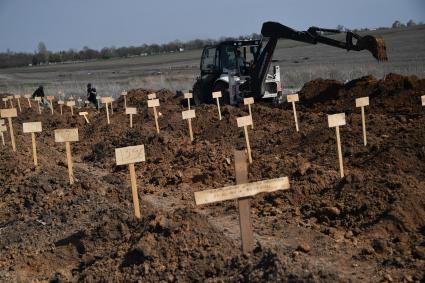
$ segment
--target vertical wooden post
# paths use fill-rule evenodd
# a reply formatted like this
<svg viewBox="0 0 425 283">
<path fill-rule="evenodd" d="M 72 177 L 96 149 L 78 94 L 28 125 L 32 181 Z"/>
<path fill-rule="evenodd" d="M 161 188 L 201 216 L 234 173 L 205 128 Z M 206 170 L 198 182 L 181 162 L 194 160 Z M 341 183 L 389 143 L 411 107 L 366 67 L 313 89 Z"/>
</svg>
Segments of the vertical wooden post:
<svg viewBox="0 0 425 283">
<path fill-rule="evenodd" d="M 298 131 L 299 133 L 299 129 L 297 116 L 295 102 L 299 101 L 299 96 L 296 92 L 296 94 L 288 94 L 287 97 L 287 101 L 291 103 L 292 103 L 292 105 L 294 116 L 295 124 L 297 133 Z"/>
<path fill-rule="evenodd" d="M 10 117 L 8 117 L 9 128 L 10 130 L 10 134 L 12 146 L 13 151 L 16 151 L 16 147 L 14 134 L 12 122 L 12 118 Z"/>
<path fill-rule="evenodd" d="M 126 96 L 124 96 L 124 105 L 126 109 L 127 107 L 127 103 Z"/>
<path fill-rule="evenodd" d="M 3 147 L 5 145 L 5 141 L 3 132 L 0 132 L 0 134 L 2 141 Z"/>
<path fill-rule="evenodd" d="M 133 114 L 130 114 L 130 128 L 133 128 L 133 117 L 132 119 Z"/>
<path fill-rule="evenodd" d="M 140 211 L 138 196 L 136 178 L 136 176 L 134 163 L 130 163 L 129 166 L 130 175 L 131 183 L 132 195 L 134 207 L 135 216 L 138 220 L 139 219 L 141 218 Z"/>
<path fill-rule="evenodd" d="M 21 95 L 15 95 L 15 99 L 17 99 L 17 101 L 19 112 L 22 112 L 20 101 L 20 99 Z"/>
<path fill-rule="evenodd" d="M 252 105 L 248 104 L 249 115 L 252 117 L 251 106 Z M 251 129 L 254 129 L 253 123 L 252 122 Z"/>
<path fill-rule="evenodd" d="M 252 251 L 254 244 L 252 225 L 250 215 L 250 204 L 249 197 L 241 198 L 237 199 L 239 211 L 239 219 L 240 229 L 242 244 L 242 250 L 244 253 L 248 253 Z M 236 182 L 238 185 L 248 183 L 248 172 L 246 159 L 246 155 L 244 151 L 235 151 L 235 160 Z"/>
<path fill-rule="evenodd" d="M 361 107 L 362 123 L 363 139 L 365 147 L 367 144 L 366 130 L 365 117 L 365 113 L 364 106 Z"/>
<path fill-rule="evenodd" d="M 295 102 L 292 102 L 292 104 L 294 116 L 296 128 L 296 131 L 299 132 L 299 128 L 298 124 L 297 115 L 296 111 Z"/>
<path fill-rule="evenodd" d="M 219 98 L 223 96 L 222 95 L 221 91 L 216 91 L 218 92 L 213 92 L 212 94 L 213 98 L 216 98 L 216 101 L 218 109 L 219 116 L 219 120 L 222 120 L 221 111 L 220 107 Z"/>
<path fill-rule="evenodd" d="M 68 169 L 69 178 L 70 184 L 74 184 L 73 166 L 71 152 L 70 142 L 66 141 L 68 142 L 65 142 L 66 150 L 67 161 Z"/>
<path fill-rule="evenodd" d="M 53 105 L 53 100 L 50 100 L 50 104 L 51 112 L 52 116 L 54 114 Z"/>
<path fill-rule="evenodd" d="M 110 103 L 111 111 L 111 115 L 113 115 L 113 102 L 112 98 Z"/>
<path fill-rule="evenodd" d="M 362 124 L 363 140 L 365 147 L 367 144 L 366 129 L 365 116 L 365 112 L 364 107 L 369 105 L 369 97 L 360 97 L 362 98 L 358 98 L 355 100 L 356 106 L 361 108 Z"/>
<path fill-rule="evenodd" d="M 193 135 L 191 120 L 191 118 L 188 119 L 189 132 L 190 136 L 190 140 L 192 141 L 194 140 Z"/>
<path fill-rule="evenodd" d="M 40 101 L 37 101 L 38 109 L 39 114 L 41 114 Z"/>
<path fill-rule="evenodd" d="M 8 96 L 8 99 L 10 103 L 10 108 L 14 108 L 13 103 L 13 96 Z"/>
<path fill-rule="evenodd" d="M 108 103 L 105 103 L 106 109 L 107 119 L 107 123 L 109 126 L 110 122 L 109 113 Z"/>
<path fill-rule="evenodd" d="M 339 114 L 328 115 L 328 126 L 331 127 L 335 127 L 336 129 L 337 147 L 339 163 L 340 173 L 341 178 L 344 177 L 343 160 L 341 145 L 340 135 L 339 126 L 342 126 L 346 124 L 345 115 L 345 113 L 337 113 Z"/>
<path fill-rule="evenodd" d="M 252 162 L 252 160 L 251 151 L 249 139 L 247 126 L 244 126 L 244 131 L 247 147 L 248 158 L 250 165 Z"/>
<path fill-rule="evenodd" d="M 63 115 L 63 104 L 60 104 L 60 114 Z"/>
<path fill-rule="evenodd" d="M 243 127 L 244 129 L 244 134 L 247 146 L 248 159 L 250 164 L 252 163 L 252 160 L 251 151 L 248 133 L 248 129 L 247 126 L 252 125 L 252 118 L 249 114 L 248 116 L 238 117 L 237 120 L 237 126 L 239 127 Z"/>
<path fill-rule="evenodd" d="M 99 101 L 101 98 L 100 97 L 96 97 L 97 103 L 97 112 L 100 112 L 99 108 L 100 109 Z"/>
<path fill-rule="evenodd" d="M 191 143 L 194 139 L 193 136 L 193 132 L 192 128 L 191 119 L 196 117 L 195 110 L 193 109 L 191 110 L 187 110 L 182 112 L 182 116 L 183 120 L 188 120 L 189 135 L 190 137 Z"/>
<path fill-rule="evenodd" d="M 25 98 L 27 99 L 29 108 L 32 108 L 31 101 L 30 102 L 31 95 L 29 94 L 25 94 L 24 97 Z"/>
<path fill-rule="evenodd" d="M 71 115 L 74 116 L 73 107 L 74 106 L 70 106 L 71 110 Z"/>
<path fill-rule="evenodd" d="M 36 146 L 35 133 L 33 132 L 31 133 L 32 141 L 32 145 L 33 155 L 34 165 L 36 166 L 38 165 L 37 154 Z"/>
<path fill-rule="evenodd" d="M 217 102 L 218 111 L 219 115 L 219 120 L 222 120 L 221 111 L 220 107 L 219 98 L 216 98 Z"/>
<path fill-rule="evenodd" d="M 158 133 L 160 132 L 158 120 L 158 116 L 157 112 L 156 107 L 153 107 L 155 121 L 157 133 Z"/>
<path fill-rule="evenodd" d="M 251 104 L 254 104 L 254 98 L 252 97 L 246 97 L 248 98 L 244 98 L 244 100 L 243 100 L 245 105 L 248 105 L 249 115 L 251 118 L 251 120 L 253 120 L 252 115 Z M 251 129 L 253 129 L 254 128 L 253 123 L 252 121 Z"/>
<path fill-rule="evenodd" d="M 341 145 L 340 137 L 339 126 L 336 126 L 336 132 L 337 142 L 338 156 L 339 160 L 340 174 L 341 178 L 344 177 L 343 161 Z"/>
</svg>

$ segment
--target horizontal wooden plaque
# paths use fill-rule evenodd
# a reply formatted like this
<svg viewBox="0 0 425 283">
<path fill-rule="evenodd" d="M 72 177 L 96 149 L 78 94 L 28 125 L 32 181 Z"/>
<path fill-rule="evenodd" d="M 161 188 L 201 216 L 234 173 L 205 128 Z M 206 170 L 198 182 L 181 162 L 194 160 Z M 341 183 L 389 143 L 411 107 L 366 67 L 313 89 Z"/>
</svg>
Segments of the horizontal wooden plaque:
<svg viewBox="0 0 425 283">
<path fill-rule="evenodd" d="M 122 165 L 134 163 L 141 162 L 145 161 L 145 154 L 144 145 L 139 145 L 135 146 L 131 146 L 120 148 L 115 148 L 116 164 L 118 165 Z"/>
<path fill-rule="evenodd" d="M 54 100 L 55 97 L 53 96 L 47 96 L 47 98 L 46 96 L 47 100 Z"/>
<path fill-rule="evenodd" d="M 14 98 L 17 99 L 21 98 L 21 95 L 15 95 Z"/>
<path fill-rule="evenodd" d="M 425 95 L 421 96 L 422 107 L 423 106 L 425 106 Z"/>
<path fill-rule="evenodd" d="M 193 110 L 190 110 L 182 111 L 182 118 L 185 119 L 190 119 L 195 118 L 195 110 L 191 109 Z"/>
<path fill-rule="evenodd" d="M 268 192 L 272 192 L 280 190 L 286 190 L 290 188 L 289 180 L 287 176 L 280 178 L 268 180 L 225 187 L 224 188 L 199 191 L 194 193 L 196 206 L 197 205 L 212 203 L 222 201 L 235 199 L 248 197 L 253 196 L 259 193 Z"/>
<path fill-rule="evenodd" d="M 40 102 L 42 100 L 41 97 L 35 97 L 34 100 Z"/>
<path fill-rule="evenodd" d="M 64 101 L 60 100 L 58 102 L 59 105 L 63 105 L 64 103 Z"/>
<path fill-rule="evenodd" d="M 13 96 L 7 96 L 8 99 L 13 99 Z"/>
<path fill-rule="evenodd" d="M 0 112 L 1 118 L 17 117 L 17 109 L 15 108 L 10 108 L 8 109 L 1 109 Z"/>
<path fill-rule="evenodd" d="M 218 98 L 222 97 L 222 95 L 221 91 L 216 91 L 218 92 L 213 92 L 212 95 L 213 98 Z"/>
<path fill-rule="evenodd" d="M 23 133 L 41 132 L 42 130 L 42 123 L 40 122 L 25 122 L 27 123 L 23 123 Z"/>
<path fill-rule="evenodd" d="M 148 94 L 148 99 L 155 99 L 156 97 L 156 93 L 152 93 Z"/>
<path fill-rule="evenodd" d="M 54 130 L 55 136 L 55 142 L 74 142 L 79 140 L 78 129 L 79 128 L 72 128 L 70 129 L 58 129 Z"/>
<path fill-rule="evenodd" d="M 66 102 L 66 106 L 72 107 L 70 106 L 75 106 L 75 101 L 71 100 L 73 101 L 68 101 Z"/>
<path fill-rule="evenodd" d="M 289 94 L 288 93 L 287 98 L 288 103 L 292 102 L 296 102 L 299 101 L 299 95 L 297 94 Z"/>
<path fill-rule="evenodd" d="M 244 98 L 244 105 L 247 105 L 254 104 L 254 98 L 252 97 L 246 97 L 248 98 Z"/>
<path fill-rule="evenodd" d="M 189 93 L 184 93 L 184 98 L 187 99 L 192 99 L 193 97 L 193 93 L 191 93 L 187 92 Z"/>
<path fill-rule="evenodd" d="M 148 100 L 148 107 L 157 107 L 161 104 L 159 104 L 159 99 L 151 99 L 153 100 Z"/>
<path fill-rule="evenodd" d="M 342 126 L 346 124 L 345 115 L 345 113 L 337 113 L 339 114 L 328 115 L 328 123 L 329 127 L 331 127 Z"/>
<path fill-rule="evenodd" d="M 122 96 L 126 96 L 127 95 L 127 91 L 122 91 L 121 94 Z"/>
<path fill-rule="evenodd" d="M 137 108 L 135 107 L 127 107 L 125 113 L 128 114 L 137 114 Z"/>
<path fill-rule="evenodd" d="M 101 100 L 102 97 L 100 96 L 96 96 L 96 100 Z"/>
<path fill-rule="evenodd" d="M 79 112 L 80 117 L 81 116 L 88 115 L 88 112 Z"/>
<path fill-rule="evenodd" d="M 86 100 L 85 99 L 85 104 L 90 104 L 90 101 Z"/>
<path fill-rule="evenodd" d="M 104 104 L 108 103 L 111 103 L 112 101 L 112 97 L 102 97 L 101 99 L 101 103 L 106 103 Z"/>
<path fill-rule="evenodd" d="M 369 97 L 361 97 L 363 98 L 358 98 L 355 100 L 356 106 L 357 107 L 368 106 L 369 104 Z"/>
<path fill-rule="evenodd" d="M 8 100 L 7 96 L 6 98 L 2 98 L 2 100 L 3 102 L 7 102 Z"/>
<path fill-rule="evenodd" d="M 252 117 L 250 115 L 246 116 L 237 118 L 237 126 L 240 127 L 249 126 L 247 125 L 252 125 L 253 121 L 252 123 Z"/>
<path fill-rule="evenodd" d="M 31 95 L 30 94 L 26 94 L 25 93 L 24 98 L 28 98 L 26 99 L 31 98 Z"/>
</svg>

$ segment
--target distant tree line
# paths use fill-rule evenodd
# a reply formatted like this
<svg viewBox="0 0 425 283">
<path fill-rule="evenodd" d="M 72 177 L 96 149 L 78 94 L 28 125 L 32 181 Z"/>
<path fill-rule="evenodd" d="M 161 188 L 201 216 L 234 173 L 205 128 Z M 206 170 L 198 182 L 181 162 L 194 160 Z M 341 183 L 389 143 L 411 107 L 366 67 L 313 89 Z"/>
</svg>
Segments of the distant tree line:
<svg viewBox="0 0 425 283">
<path fill-rule="evenodd" d="M 35 53 L 14 52 L 8 51 L 4 53 L 0 53 L 0 68 L 15 67 L 33 65 L 39 65 L 63 63 L 115 58 L 122 57 L 127 57 L 146 56 L 164 53 L 177 52 L 181 52 L 187 50 L 199 49 L 206 45 L 216 44 L 217 42 L 225 40 L 246 39 L 260 39 L 261 35 L 254 33 L 248 36 L 240 36 L 236 38 L 230 37 L 223 37 L 218 40 L 208 39 L 204 40 L 200 39 L 191 40 L 186 42 L 182 42 L 178 40 L 163 44 L 144 44 L 140 46 L 118 47 L 106 47 L 99 50 L 92 49 L 86 46 L 81 50 L 70 49 L 66 51 L 53 52 L 48 50 L 44 42 L 39 42 Z"/>
</svg>

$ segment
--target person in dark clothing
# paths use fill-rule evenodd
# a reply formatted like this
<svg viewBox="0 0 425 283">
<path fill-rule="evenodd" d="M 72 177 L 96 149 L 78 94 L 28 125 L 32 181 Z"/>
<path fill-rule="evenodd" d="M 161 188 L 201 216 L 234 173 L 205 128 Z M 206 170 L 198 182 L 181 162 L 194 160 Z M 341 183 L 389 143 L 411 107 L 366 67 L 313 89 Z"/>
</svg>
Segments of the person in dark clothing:
<svg viewBox="0 0 425 283">
<path fill-rule="evenodd" d="M 95 88 L 91 86 L 90 82 L 88 85 L 87 83 L 87 100 L 94 104 L 96 108 L 97 110 L 98 108 L 98 106 L 96 98 L 97 97 L 97 93 Z"/>
<path fill-rule="evenodd" d="M 32 96 L 33 100 L 36 97 L 41 97 L 40 105 L 42 106 L 47 105 L 47 102 L 44 97 L 45 96 L 43 87 L 41 84 L 34 92 Z"/>
</svg>

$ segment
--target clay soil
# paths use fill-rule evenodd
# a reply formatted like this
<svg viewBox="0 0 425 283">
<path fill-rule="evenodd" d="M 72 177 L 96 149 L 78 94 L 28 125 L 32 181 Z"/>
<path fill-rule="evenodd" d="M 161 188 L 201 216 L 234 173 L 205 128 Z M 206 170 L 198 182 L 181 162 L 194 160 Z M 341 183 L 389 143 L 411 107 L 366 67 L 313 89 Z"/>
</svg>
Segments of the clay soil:
<svg viewBox="0 0 425 283">
<path fill-rule="evenodd" d="M 185 109 L 183 97 L 165 90 L 156 92 L 161 102 L 160 134 L 156 133 L 152 112 L 146 105 L 148 90 L 136 89 L 128 92 L 128 105 L 138 108 L 140 113 L 134 117 L 134 129 L 129 128 L 129 117 L 123 114 L 123 99 L 116 101 L 110 125 L 106 123 L 105 108 L 98 114 L 94 108 L 89 109 L 90 125 L 80 116 L 71 117 L 69 109 L 64 109 L 64 116 L 56 113 L 52 116 L 47 108 L 41 116 L 22 99 L 23 112 L 13 119 L 18 151 L 12 152 L 7 132 L 5 146 L 0 149 L 0 281 L 7 282 L 69 282 L 123 281 L 128 282 L 186 282 L 190 281 L 227 282 L 243 281 L 338 282 L 425 281 L 425 109 L 421 105 L 420 96 L 425 94 L 425 80 L 391 74 L 382 80 L 366 77 L 344 84 L 338 81 L 318 80 L 307 83 L 300 93 L 300 101 L 297 105 L 301 132 L 295 131 L 291 104 L 276 105 L 258 101 L 253 107 L 254 129 L 249 130 L 254 162 L 249 168 L 249 182 L 288 176 L 291 184 L 291 190 L 257 195 L 250 201 L 256 249 L 250 254 L 241 254 L 238 213 L 233 201 L 195 207 L 193 196 L 194 191 L 218 188 L 235 183 L 233 150 L 246 148 L 242 129 L 236 127 L 236 117 L 247 115 L 247 107 L 222 106 L 223 121 L 219 121 L 216 105 L 203 105 L 196 108 L 196 118 L 193 123 L 195 142 L 189 143 L 187 123 L 181 119 L 181 111 Z M 115 165 L 114 148 L 145 144 L 147 161 L 136 165 L 142 220 L 134 218 L 128 167 Z M 79 127 L 80 142 L 71 143 L 76 183 L 69 186 L 64 144 L 54 143 L 53 129 Z M 340 127 L 346 176 L 340 179 L 336 149 L 335 130 L 327 127 L 327 115 L 345 111 L 348 125 Z M 44 132 L 37 134 L 39 165 L 36 169 L 32 163 L 30 134 L 22 134 L 22 122 L 42 121 Z M 368 146 L 363 146 L 360 109 L 355 107 L 354 98 L 370 96 L 370 106 L 366 108 Z"/>
</svg>

